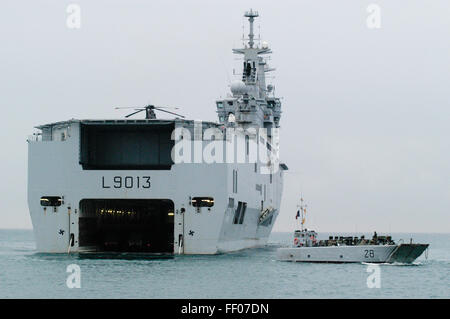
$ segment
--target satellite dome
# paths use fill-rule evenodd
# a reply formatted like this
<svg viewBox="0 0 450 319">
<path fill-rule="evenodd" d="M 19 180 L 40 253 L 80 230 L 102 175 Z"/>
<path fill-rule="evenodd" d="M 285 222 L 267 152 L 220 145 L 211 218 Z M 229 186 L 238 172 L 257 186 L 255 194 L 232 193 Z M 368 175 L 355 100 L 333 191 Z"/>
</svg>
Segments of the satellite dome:
<svg viewBox="0 0 450 319">
<path fill-rule="evenodd" d="M 269 46 L 267 41 L 263 41 L 262 43 L 262 47 L 263 49 L 267 49 Z"/>
<path fill-rule="evenodd" d="M 248 87 L 241 81 L 236 81 L 232 83 L 230 88 L 233 95 L 242 95 L 248 93 Z"/>
</svg>

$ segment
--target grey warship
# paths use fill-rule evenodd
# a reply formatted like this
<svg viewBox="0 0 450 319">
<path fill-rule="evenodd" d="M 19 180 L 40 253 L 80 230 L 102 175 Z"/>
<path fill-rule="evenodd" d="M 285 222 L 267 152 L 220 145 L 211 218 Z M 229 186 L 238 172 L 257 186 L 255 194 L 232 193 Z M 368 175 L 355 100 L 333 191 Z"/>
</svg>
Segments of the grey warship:
<svg viewBox="0 0 450 319">
<path fill-rule="evenodd" d="M 275 137 L 281 116 L 281 101 L 275 94 L 272 85 L 266 83 L 266 73 L 271 71 L 264 56 L 272 53 L 267 43 L 256 44 L 253 25 L 259 14 L 251 9 L 244 14 L 249 22 L 248 42 L 232 52 L 242 58 L 242 74 L 231 85 L 229 95 L 214 102 L 219 122 L 197 121 L 186 119 L 161 107 L 150 105 L 141 108 L 121 119 L 74 119 L 39 125 L 36 132 L 28 138 L 28 204 L 38 251 L 49 253 L 100 252 L 179 254 L 215 254 L 260 246 L 266 243 L 279 212 L 283 186 L 283 175 L 288 166 L 277 160 L 278 141 Z M 173 119 L 156 118 L 156 113 L 161 111 L 177 118 Z M 260 147 L 257 155 L 267 155 L 268 160 L 254 157 L 254 145 Z M 130 117 L 143 111 L 146 115 L 145 119 L 134 119 Z M 221 153 L 227 155 L 225 160 L 220 158 Z"/>
</svg>

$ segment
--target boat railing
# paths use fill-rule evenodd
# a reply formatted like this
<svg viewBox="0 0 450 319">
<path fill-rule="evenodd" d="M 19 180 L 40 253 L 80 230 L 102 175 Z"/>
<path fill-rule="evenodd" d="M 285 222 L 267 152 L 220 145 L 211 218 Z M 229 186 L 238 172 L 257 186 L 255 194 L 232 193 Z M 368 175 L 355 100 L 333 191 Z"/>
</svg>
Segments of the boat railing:
<svg viewBox="0 0 450 319">
<path fill-rule="evenodd" d="M 42 134 L 40 134 L 34 133 L 36 134 L 28 135 L 27 142 L 41 142 L 42 140 Z"/>
</svg>

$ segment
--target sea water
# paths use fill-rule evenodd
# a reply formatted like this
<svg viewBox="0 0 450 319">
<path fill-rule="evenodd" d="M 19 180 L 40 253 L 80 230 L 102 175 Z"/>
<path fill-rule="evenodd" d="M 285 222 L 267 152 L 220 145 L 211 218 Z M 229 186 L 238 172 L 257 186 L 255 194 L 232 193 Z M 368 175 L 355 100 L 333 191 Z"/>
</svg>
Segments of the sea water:
<svg viewBox="0 0 450 319">
<path fill-rule="evenodd" d="M 63 254 L 42 254 L 36 252 L 32 230 L 0 230 L 0 298 L 450 298 L 450 234 L 392 234 L 394 239 L 409 242 L 411 237 L 417 242 L 430 244 L 429 250 L 410 265 L 396 264 L 381 264 L 378 269 L 377 285 L 368 283 L 374 274 L 373 265 L 360 263 L 350 264 L 324 264 L 281 262 L 275 260 L 276 248 L 291 244 L 293 236 L 289 233 L 273 233 L 266 247 L 243 250 L 238 252 L 216 255 L 177 256 L 166 258 L 127 256 Z M 67 280 L 73 273 L 67 271 L 69 265 L 78 265 L 80 288 L 68 288 Z M 320 234 L 321 239 L 335 234 Z"/>
</svg>

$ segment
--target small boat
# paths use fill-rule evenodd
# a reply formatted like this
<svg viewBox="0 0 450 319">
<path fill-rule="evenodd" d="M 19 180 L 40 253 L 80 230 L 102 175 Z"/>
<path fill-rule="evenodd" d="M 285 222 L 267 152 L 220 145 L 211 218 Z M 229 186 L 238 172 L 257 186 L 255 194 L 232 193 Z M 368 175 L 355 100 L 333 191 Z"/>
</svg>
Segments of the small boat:
<svg viewBox="0 0 450 319">
<path fill-rule="evenodd" d="M 307 262 L 338 263 L 359 263 L 363 262 L 372 263 L 412 263 L 428 248 L 429 244 L 412 243 L 412 238 L 409 243 L 405 243 L 401 240 L 396 243 L 392 240 L 392 236 L 378 236 L 376 231 L 371 239 L 366 239 L 364 235 L 360 237 L 344 236 L 331 236 L 326 240 L 318 240 L 318 234 L 313 230 L 304 229 L 306 207 L 302 204 L 299 211 L 297 213 L 296 218 L 301 217 L 301 229 L 294 232 L 294 243 L 292 247 L 277 248 L 277 260 L 284 261 Z"/>
</svg>

